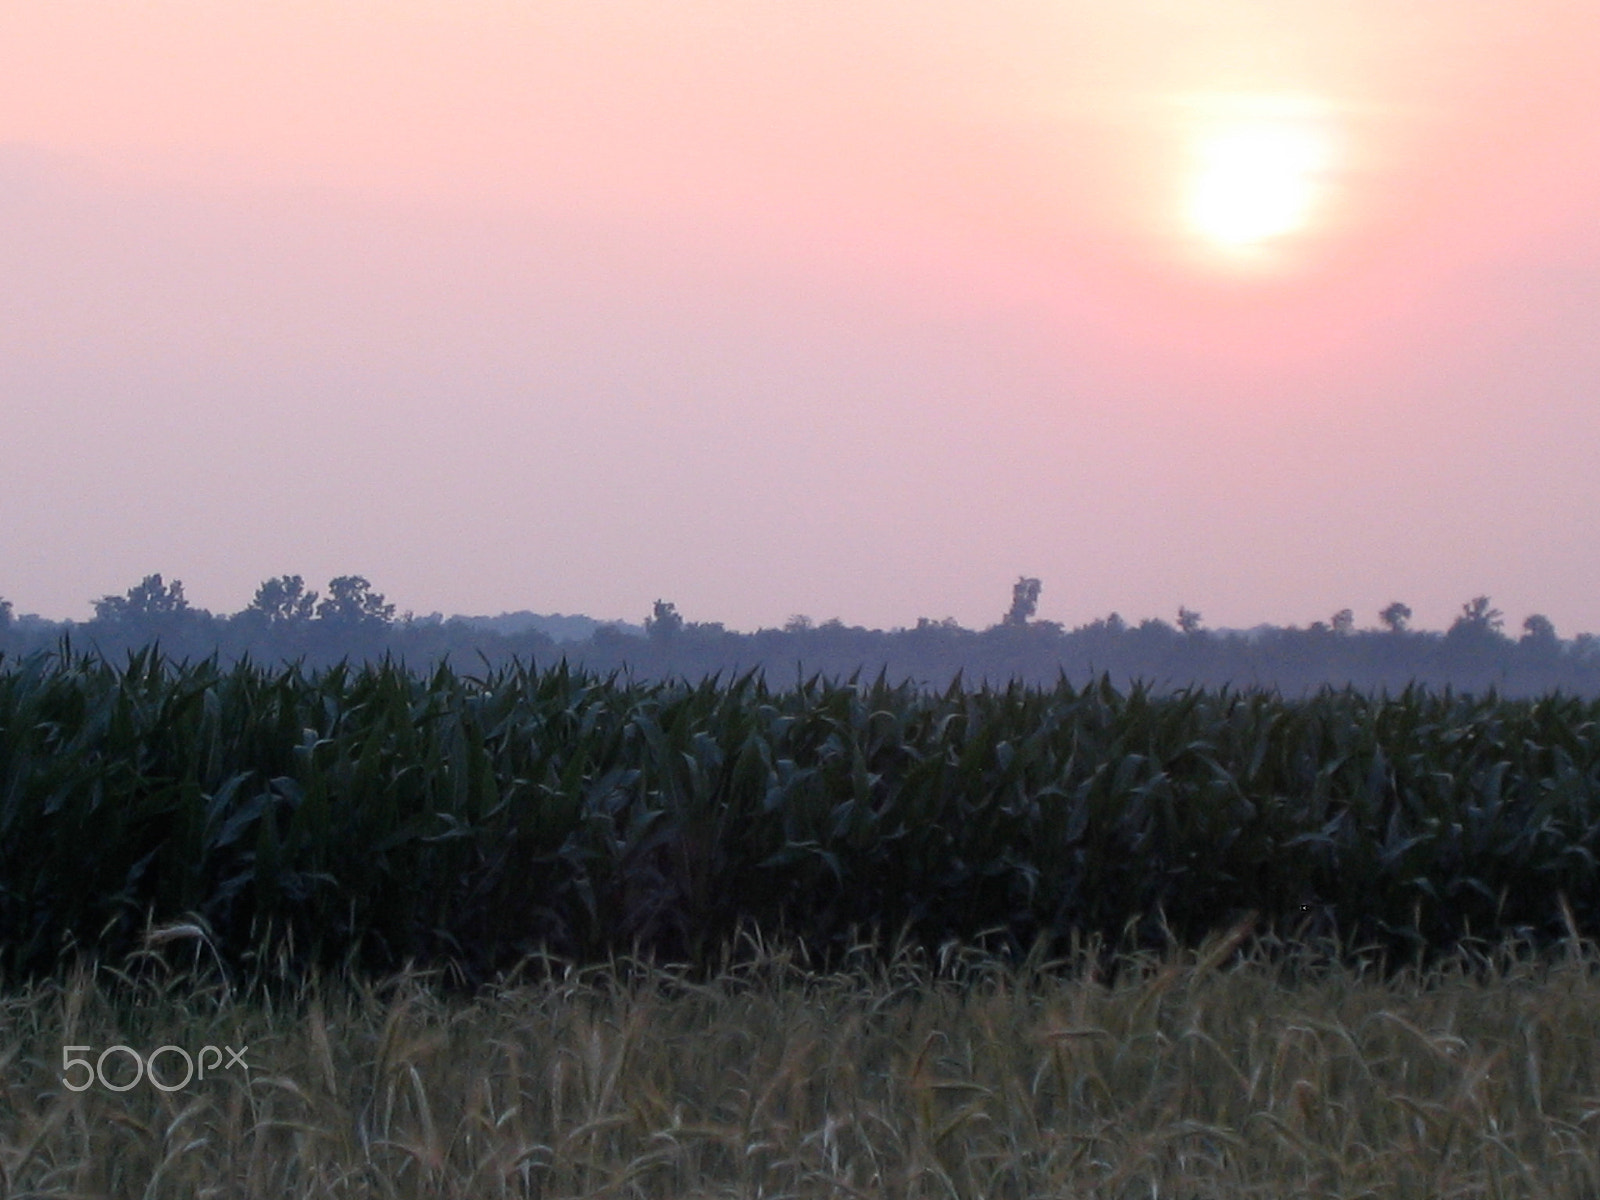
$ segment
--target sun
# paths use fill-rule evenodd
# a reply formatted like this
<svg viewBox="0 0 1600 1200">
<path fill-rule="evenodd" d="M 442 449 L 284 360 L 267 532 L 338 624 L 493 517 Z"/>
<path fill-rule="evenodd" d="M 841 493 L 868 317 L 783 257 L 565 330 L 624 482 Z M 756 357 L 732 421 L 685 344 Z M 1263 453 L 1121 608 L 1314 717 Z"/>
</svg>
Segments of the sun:
<svg viewBox="0 0 1600 1200">
<path fill-rule="evenodd" d="M 1190 181 L 1187 215 L 1192 228 L 1209 242 L 1223 249 L 1249 250 L 1303 230 L 1313 218 L 1329 156 L 1326 140 L 1315 128 L 1292 121 L 1254 119 L 1222 123 L 1197 132 L 1193 148 L 1197 165 Z"/>
</svg>

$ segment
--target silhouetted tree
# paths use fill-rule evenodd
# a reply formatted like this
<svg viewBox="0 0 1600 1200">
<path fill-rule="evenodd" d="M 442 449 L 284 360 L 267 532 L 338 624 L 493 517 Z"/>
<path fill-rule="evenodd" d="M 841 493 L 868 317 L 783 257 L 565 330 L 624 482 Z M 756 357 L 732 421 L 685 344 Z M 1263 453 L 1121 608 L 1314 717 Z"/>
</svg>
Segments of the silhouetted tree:
<svg viewBox="0 0 1600 1200">
<path fill-rule="evenodd" d="M 1413 615 L 1412 609 L 1407 605 L 1396 600 L 1387 606 L 1379 613 L 1380 620 L 1390 632 L 1395 633 L 1405 632 Z"/>
<path fill-rule="evenodd" d="M 1019 578 L 1013 589 L 1013 600 L 1010 608 L 1002 619 L 1002 624 L 1008 626 L 1025 626 L 1036 612 L 1039 597 L 1042 590 L 1042 584 L 1039 579 L 1024 576 Z"/>
<path fill-rule="evenodd" d="M 383 595 L 373 591 L 368 580 L 360 576 L 341 576 L 328 581 L 328 595 L 316 605 L 317 618 L 331 625 L 354 629 L 374 629 L 387 627 L 394 617 L 395 605 L 386 603 Z"/>
<path fill-rule="evenodd" d="M 1450 632 L 1462 631 L 1488 633 L 1497 633 L 1503 628 L 1504 618 L 1502 611 L 1492 607 L 1490 598 L 1486 595 L 1480 595 L 1463 604 L 1461 613 L 1452 625 Z"/>
<path fill-rule="evenodd" d="M 13 606 L 11 602 L 3 598 L 0 598 L 0 632 L 6 631 L 12 623 L 13 613 Z"/>
<path fill-rule="evenodd" d="M 303 578 L 299 575 L 285 575 L 266 580 L 258 588 L 252 601 L 244 613 L 262 621 L 270 627 L 279 627 L 308 622 L 317 614 L 317 592 L 305 590 Z"/>
<path fill-rule="evenodd" d="M 175 580 L 168 586 L 159 573 L 146 577 L 122 596 L 107 595 L 94 602 L 95 620 L 107 622 L 147 621 L 151 618 L 168 617 L 188 612 L 191 608 L 185 598 L 181 581 Z"/>
<path fill-rule="evenodd" d="M 1503 613 L 1492 606 L 1488 596 L 1478 596 L 1463 605 L 1460 613 L 1446 632 L 1445 641 L 1458 652 L 1471 652 L 1478 655 L 1493 653 L 1497 647 L 1506 644 L 1508 640 L 1501 631 L 1504 623 Z"/>
<path fill-rule="evenodd" d="M 1331 628 L 1334 633 L 1341 636 L 1349 635 L 1354 631 L 1355 621 L 1353 610 L 1349 608 L 1344 608 L 1335 613 L 1331 619 Z"/>
<path fill-rule="evenodd" d="M 657 599 L 654 603 L 651 617 L 646 618 L 644 623 L 647 636 L 654 641 L 663 642 L 671 639 L 683 629 L 685 622 L 673 603 Z"/>
<path fill-rule="evenodd" d="M 1522 625 L 1523 631 L 1522 644 L 1543 647 L 1554 647 L 1559 641 L 1555 627 L 1548 617 L 1541 614 L 1533 614 L 1526 618 Z"/>
<path fill-rule="evenodd" d="M 1192 635 L 1197 633 L 1201 630 L 1203 622 L 1202 614 L 1197 611 L 1180 606 L 1177 618 L 1177 626 L 1183 633 Z"/>
</svg>

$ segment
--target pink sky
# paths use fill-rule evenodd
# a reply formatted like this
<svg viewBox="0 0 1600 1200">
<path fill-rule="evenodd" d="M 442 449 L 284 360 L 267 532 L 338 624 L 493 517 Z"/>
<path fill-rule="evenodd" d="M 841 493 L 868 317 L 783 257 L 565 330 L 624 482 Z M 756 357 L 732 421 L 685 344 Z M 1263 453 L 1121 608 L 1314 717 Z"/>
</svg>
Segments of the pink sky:
<svg viewBox="0 0 1600 1200">
<path fill-rule="evenodd" d="M 1600 6 L 1583 2 L 1320 0 L 883 2 L 352 0 L 78 2 L 9 0 L 0 10 L 0 596 L 49 616 L 88 616 L 88 601 L 160 571 L 202 605 L 233 612 L 268 575 L 363 573 L 404 610 L 484 613 L 523 608 L 638 619 L 662 596 L 692 618 L 754 629 L 799 613 L 885 627 L 949 615 L 979 627 L 997 620 L 1020 573 L 1045 581 L 1039 615 L 1067 623 L 1199 609 L 1213 626 L 1311 622 L 1349 605 L 1364 625 L 1395 598 L 1438 628 L 1471 596 L 1488 592 L 1515 624 L 1539 610 L 1568 635 L 1600 624 Z M 1262 129 L 1311 165 L 1223 192 L 1224 209 L 1301 186 L 1286 228 L 1228 245 L 1194 215 L 1203 170 Z"/>
</svg>

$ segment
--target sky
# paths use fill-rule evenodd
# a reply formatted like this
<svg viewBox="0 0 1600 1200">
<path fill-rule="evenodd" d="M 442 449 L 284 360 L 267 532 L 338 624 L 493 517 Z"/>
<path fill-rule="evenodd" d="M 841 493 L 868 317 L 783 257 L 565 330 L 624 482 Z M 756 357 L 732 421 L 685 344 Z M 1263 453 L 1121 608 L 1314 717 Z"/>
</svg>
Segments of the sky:
<svg viewBox="0 0 1600 1200">
<path fill-rule="evenodd" d="M 363 574 L 403 610 L 425 613 L 569 612 L 639 621 L 660 597 L 690 618 L 754 630 L 800 614 L 884 628 L 949 617 L 978 628 L 997 622 L 1022 574 L 1043 580 L 1038 616 L 1074 626 L 1111 613 L 1171 620 L 1183 604 L 1217 627 L 1312 623 L 1348 606 L 1365 627 L 1394 599 L 1439 629 L 1474 595 L 1489 594 L 1514 628 L 1539 611 L 1565 636 L 1600 628 L 1600 8 L 1588 0 L 674 0 L 273 0 L 5 0 L 0 22 L 0 592 L 20 612 L 85 619 L 92 601 L 159 571 L 205 608 L 237 612 L 269 576 Z"/>
</svg>

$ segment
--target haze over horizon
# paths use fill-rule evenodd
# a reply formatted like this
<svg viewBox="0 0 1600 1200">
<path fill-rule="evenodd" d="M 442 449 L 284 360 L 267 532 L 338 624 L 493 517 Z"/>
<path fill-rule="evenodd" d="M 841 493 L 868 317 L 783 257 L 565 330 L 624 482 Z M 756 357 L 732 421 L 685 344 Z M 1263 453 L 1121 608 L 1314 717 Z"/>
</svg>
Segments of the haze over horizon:
<svg viewBox="0 0 1600 1200">
<path fill-rule="evenodd" d="M 22 612 L 74 618 L 153 571 L 183 580 L 194 604 L 234 612 L 268 576 L 362 574 L 404 610 L 486 614 L 527 609 L 639 621 L 659 596 L 693 619 L 753 630 L 799 613 L 885 628 L 950 616 L 974 628 L 997 621 L 1019 574 L 1045 581 L 1038 616 L 1074 626 L 1116 610 L 1131 620 L 1197 609 L 1212 627 L 1310 623 L 1349 606 L 1364 626 L 1392 599 L 1410 604 L 1418 627 L 1443 628 L 1469 597 L 1488 593 L 1513 625 L 1539 611 L 1566 636 L 1600 627 L 1600 143 L 1600 8 L 1576 0 L 1400 6 L 1363 0 L 893 2 L 512 4 L 504 0 L 292 0 L 266 7 L 173 0 L 95 7 L 15 0 L 0 9 L 0 402 L 7 480 L 0 506 L 0 594 Z"/>
</svg>

